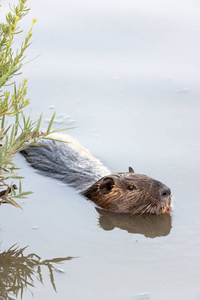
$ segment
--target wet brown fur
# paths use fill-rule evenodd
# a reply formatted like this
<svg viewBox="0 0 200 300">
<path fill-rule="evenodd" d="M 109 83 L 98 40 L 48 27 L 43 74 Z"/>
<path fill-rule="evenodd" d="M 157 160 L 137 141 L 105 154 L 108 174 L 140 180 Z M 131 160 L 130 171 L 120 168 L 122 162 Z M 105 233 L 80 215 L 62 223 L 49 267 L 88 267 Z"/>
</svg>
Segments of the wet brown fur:
<svg viewBox="0 0 200 300">
<path fill-rule="evenodd" d="M 171 192 L 169 188 L 162 183 L 145 175 L 141 174 L 137 174 L 132 172 L 118 173 L 109 175 L 102 178 L 91 186 L 85 191 L 83 193 L 86 197 L 96 203 L 100 207 L 116 212 L 130 213 L 135 214 L 143 214 L 148 213 L 157 214 L 164 213 L 166 206 L 170 203 L 171 205 Z"/>
</svg>

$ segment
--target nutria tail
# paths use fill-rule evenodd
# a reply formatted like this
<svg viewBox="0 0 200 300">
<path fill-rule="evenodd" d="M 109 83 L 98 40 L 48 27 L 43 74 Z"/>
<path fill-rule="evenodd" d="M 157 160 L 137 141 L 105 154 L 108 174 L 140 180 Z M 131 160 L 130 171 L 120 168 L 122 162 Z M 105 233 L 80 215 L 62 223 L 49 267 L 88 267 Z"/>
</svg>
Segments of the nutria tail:
<svg viewBox="0 0 200 300">
<path fill-rule="evenodd" d="M 49 139 L 41 139 L 38 143 L 45 146 L 30 146 L 22 151 L 21 152 L 22 154 L 31 165 L 33 167 L 38 170 L 44 174 L 60 180 L 75 188 L 79 191 L 83 191 L 104 176 L 110 174 L 109 170 L 105 167 L 103 165 L 99 160 L 95 158 L 84 148 L 74 139 L 69 136 L 62 134 L 57 134 L 55 133 L 48 136 Z M 60 140 L 61 142 L 57 141 Z"/>
</svg>

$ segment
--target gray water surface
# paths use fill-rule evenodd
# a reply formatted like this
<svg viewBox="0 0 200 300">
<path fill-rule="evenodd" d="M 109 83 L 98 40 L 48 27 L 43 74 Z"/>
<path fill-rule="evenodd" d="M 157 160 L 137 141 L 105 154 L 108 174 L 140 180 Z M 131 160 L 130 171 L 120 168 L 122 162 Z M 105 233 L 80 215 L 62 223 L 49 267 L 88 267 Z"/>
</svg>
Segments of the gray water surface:
<svg viewBox="0 0 200 300">
<path fill-rule="evenodd" d="M 28 199 L 19 201 L 23 211 L 7 205 L 1 206 L 0 234 L 1 238 L 1 251 L 6 250 L 16 243 L 22 248 L 27 246 L 26 254 L 35 253 L 43 260 L 47 259 L 73 257 L 70 261 L 54 266 L 63 270 L 53 270 L 55 284 L 57 292 L 54 291 L 47 268 L 41 265 L 44 285 L 35 278 L 34 282 L 35 288 L 30 288 L 34 295 L 34 299 L 115 300 L 147 299 L 156 300 L 200 300 L 200 294 L 200 240 L 199 236 L 200 220 L 199 182 L 200 122 L 200 40 L 199 36 L 200 22 L 200 6 L 198 1 L 144 1 L 80 1 L 42 1 L 36 0 L 31 3 L 31 12 L 22 25 L 28 30 L 33 16 L 38 19 L 34 29 L 33 42 L 27 54 L 29 60 L 41 53 L 41 56 L 25 66 L 23 75 L 28 78 L 28 95 L 31 99 L 31 117 L 36 120 L 43 112 L 42 130 L 48 127 L 48 120 L 56 109 L 57 115 L 53 128 L 79 126 L 69 132 L 96 157 L 100 159 L 112 172 L 127 171 L 131 165 L 137 173 L 143 173 L 163 182 L 172 189 L 174 204 L 173 210 L 163 216 L 123 216 L 100 210 L 74 190 L 51 178 L 42 176 L 32 169 L 20 155 L 16 155 L 16 164 L 22 168 L 20 173 L 24 175 L 23 189 L 35 192 Z M 22 297 L 26 300 L 32 299 L 32 294 L 27 290 Z"/>
</svg>

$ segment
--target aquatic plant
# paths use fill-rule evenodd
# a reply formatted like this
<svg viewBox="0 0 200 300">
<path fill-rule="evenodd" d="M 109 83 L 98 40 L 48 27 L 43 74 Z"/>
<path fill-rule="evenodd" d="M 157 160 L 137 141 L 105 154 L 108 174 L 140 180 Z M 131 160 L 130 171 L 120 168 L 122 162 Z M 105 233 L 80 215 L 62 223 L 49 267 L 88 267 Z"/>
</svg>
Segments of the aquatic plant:
<svg viewBox="0 0 200 300">
<path fill-rule="evenodd" d="M 22 33 L 19 23 L 30 10 L 26 5 L 27 0 L 18 0 L 18 5 L 13 7 L 10 6 L 10 11 L 5 17 L 5 21 L 0 24 L 0 205 L 3 203 L 9 203 L 17 207 L 21 207 L 15 200 L 19 198 L 26 198 L 31 192 L 22 192 L 21 181 L 22 177 L 18 176 L 18 169 L 13 161 L 15 154 L 31 144 L 32 146 L 37 141 L 50 132 L 55 115 L 52 116 L 45 134 L 39 134 L 39 130 L 42 118 L 42 115 L 37 122 L 33 122 L 30 117 L 26 118 L 23 112 L 24 108 L 28 106 L 31 100 L 26 99 L 27 87 L 27 82 L 26 78 L 21 84 L 17 85 L 14 79 L 19 74 L 24 63 L 25 56 L 25 52 L 29 46 L 32 34 L 32 30 L 36 20 L 34 17 L 32 24 L 22 43 L 20 49 L 16 49 L 15 39 L 16 35 Z M 19 180 L 18 187 L 14 182 L 15 180 Z"/>
</svg>

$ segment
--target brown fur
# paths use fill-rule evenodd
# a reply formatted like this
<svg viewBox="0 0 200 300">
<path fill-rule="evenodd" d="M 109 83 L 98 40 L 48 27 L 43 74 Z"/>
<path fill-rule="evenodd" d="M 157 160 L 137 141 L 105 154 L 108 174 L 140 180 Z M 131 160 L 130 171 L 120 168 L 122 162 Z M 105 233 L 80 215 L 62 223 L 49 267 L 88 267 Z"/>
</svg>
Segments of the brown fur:
<svg viewBox="0 0 200 300">
<path fill-rule="evenodd" d="M 171 192 L 169 188 L 162 183 L 145 175 L 141 174 L 135 174 L 131 168 L 129 172 L 112 174 L 104 177 L 95 183 L 85 191 L 83 193 L 86 197 L 96 203 L 99 207 L 110 210 L 116 212 L 139 214 L 149 213 L 156 214 L 165 213 L 168 209 L 166 211 L 166 207 L 170 208 L 169 207 L 171 203 Z"/>
</svg>

